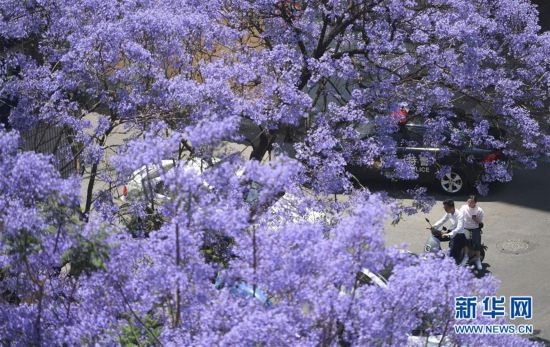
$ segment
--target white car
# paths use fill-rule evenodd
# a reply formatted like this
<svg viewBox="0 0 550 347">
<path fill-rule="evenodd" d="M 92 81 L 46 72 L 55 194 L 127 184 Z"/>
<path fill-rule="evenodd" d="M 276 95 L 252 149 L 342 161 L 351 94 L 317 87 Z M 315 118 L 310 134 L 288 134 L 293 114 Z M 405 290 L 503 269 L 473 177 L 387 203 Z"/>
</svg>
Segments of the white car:
<svg viewBox="0 0 550 347">
<path fill-rule="evenodd" d="M 178 161 L 174 160 L 162 160 L 160 165 L 146 165 L 133 172 L 125 184 L 117 188 L 115 194 L 117 198 L 124 202 L 133 198 L 144 196 L 150 201 L 161 202 L 165 201 L 169 199 L 166 193 L 165 187 L 161 177 L 162 174 L 168 171 L 177 165 Z M 210 165 L 204 160 L 197 158 L 185 160 L 185 165 L 201 173 Z M 183 162 L 184 160 L 179 161 Z"/>
<path fill-rule="evenodd" d="M 443 337 L 443 335 L 427 335 L 423 336 L 417 335 L 407 334 L 407 347 L 451 347 L 456 345 L 451 343 L 447 337 Z M 387 268 L 382 271 L 385 274 L 376 274 L 365 268 L 363 268 L 358 275 L 360 282 L 364 285 L 374 285 L 384 290 L 388 288 L 388 278 L 391 272 L 391 268 Z M 346 295 L 347 291 L 342 287 L 340 290 L 340 295 Z M 414 256 L 414 254 L 405 250 L 400 250 L 400 252 Z"/>
<path fill-rule="evenodd" d="M 199 158 L 184 160 L 162 160 L 160 165 L 146 165 L 133 172 L 127 182 L 115 190 L 114 194 L 120 201 L 125 202 L 141 197 L 145 197 L 147 201 L 153 202 L 155 204 L 160 204 L 169 200 L 164 183 L 161 176 L 177 165 L 183 164 L 195 170 L 199 175 L 207 168 L 220 161 L 216 158 L 213 158 L 211 163 Z M 296 195 L 287 193 L 270 206 L 267 212 L 270 226 L 281 226 L 288 222 L 305 222 L 309 223 L 320 222 L 328 222 L 329 218 L 325 213 L 309 208 L 304 211 L 300 206 L 300 198 Z M 252 204 L 257 202 L 261 188 L 261 186 L 253 181 L 245 198 L 247 203 Z M 243 168 L 234 173 L 238 176 L 243 175 Z M 283 214 L 286 218 L 278 217 Z"/>
<path fill-rule="evenodd" d="M 441 335 L 417 336 L 409 335 L 407 342 L 407 347 L 451 347 L 456 346 L 449 341 L 448 338 L 445 338 Z"/>
</svg>

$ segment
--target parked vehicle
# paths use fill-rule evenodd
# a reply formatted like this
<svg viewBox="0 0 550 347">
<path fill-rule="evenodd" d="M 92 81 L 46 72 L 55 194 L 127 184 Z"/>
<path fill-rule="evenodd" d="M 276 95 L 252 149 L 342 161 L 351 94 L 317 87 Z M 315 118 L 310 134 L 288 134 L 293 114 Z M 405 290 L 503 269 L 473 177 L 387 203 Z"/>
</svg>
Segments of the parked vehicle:
<svg viewBox="0 0 550 347">
<path fill-rule="evenodd" d="M 127 202 L 133 199 L 142 198 L 156 206 L 170 200 L 163 181 L 161 175 L 177 165 L 179 161 L 173 160 L 162 160 L 160 165 L 150 165 L 144 166 L 133 172 L 125 184 L 118 187 L 114 190 L 113 194 L 120 202 Z M 300 200 L 298 196 L 287 192 L 283 195 L 269 207 L 270 215 L 274 225 L 289 222 L 306 221 L 310 223 L 319 221 L 328 222 L 328 215 L 310 208 L 305 211 L 299 208 Z M 214 158 L 211 163 L 198 158 L 194 158 L 189 160 L 181 160 L 180 163 L 194 169 L 200 174 L 211 165 L 219 161 L 219 159 Z M 244 200 L 250 205 L 257 204 L 262 186 L 256 182 L 251 182 L 246 193 Z M 241 175 L 243 170 L 238 170 L 235 175 Z M 285 216 L 285 219 L 281 219 L 280 215 Z M 303 194 L 308 194 L 304 190 Z"/>
<path fill-rule="evenodd" d="M 436 183 L 443 192 L 450 195 L 460 195 L 480 180 L 483 168 L 482 164 L 498 160 L 506 160 L 501 152 L 474 146 L 456 146 L 450 145 L 446 148 L 424 145 L 424 138 L 429 128 L 425 124 L 408 123 L 400 126 L 400 130 L 393 135 L 398 145 L 397 156 L 406 161 L 414 167 L 418 177 L 415 181 L 425 184 Z M 382 164 L 379 160 L 372 166 L 348 165 L 347 170 L 361 181 L 384 178 L 386 172 Z M 450 171 L 438 176 L 438 172 L 443 166 L 450 167 Z M 370 129 L 366 128 L 362 130 L 364 137 L 369 136 Z"/>
<path fill-rule="evenodd" d="M 426 346 L 434 347 L 437 346 L 449 347 L 454 346 L 448 339 L 442 335 L 431 335 L 427 333 L 423 322 L 423 324 L 412 331 L 411 333 L 407 334 L 407 347 Z M 389 280 L 393 270 L 393 266 L 389 265 L 379 273 L 374 273 L 364 267 L 357 275 L 360 285 L 371 285 L 379 287 L 382 290 L 386 290 L 389 284 Z M 403 253 L 405 253 L 416 258 L 416 254 L 403 250 Z M 341 289 L 340 292 L 342 295 L 346 294 L 346 291 Z"/>
<path fill-rule="evenodd" d="M 114 196 L 121 201 L 125 202 L 134 198 L 144 197 L 149 201 L 153 201 L 157 203 L 163 202 L 168 199 L 166 189 L 160 175 L 176 166 L 177 160 L 161 160 L 161 165 L 145 165 L 133 172 L 123 185 L 116 188 L 114 192 Z M 187 166 L 192 168 L 200 173 L 210 165 L 207 161 L 197 158 L 186 160 L 180 160 Z"/>
<path fill-rule="evenodd" d="M 457 346 L 450 342 L 448 338 L 445 338 L 441 335 L 421 335 L 423 334 L 415 335 L 408 335 L 407 343 L 406 347 L 452 347 Z"/>
<path fill-rule="evenodd" d="M 273 302 L 272 302 L 270 297 L 261 289 L 242 281 L 237 281 L 231 286 L 229 286 L 229 290 L 231 294 L 239 296 L 243 298 L 251 298 L 253 297 L 266 308 L 269 308 L 273 306 Z M 215 280 L 214 287 L 219 290 L 223 289 L 226 285 L 224 277 L 222 273 L 218 273 L 218 274 Z"/>
</svg>

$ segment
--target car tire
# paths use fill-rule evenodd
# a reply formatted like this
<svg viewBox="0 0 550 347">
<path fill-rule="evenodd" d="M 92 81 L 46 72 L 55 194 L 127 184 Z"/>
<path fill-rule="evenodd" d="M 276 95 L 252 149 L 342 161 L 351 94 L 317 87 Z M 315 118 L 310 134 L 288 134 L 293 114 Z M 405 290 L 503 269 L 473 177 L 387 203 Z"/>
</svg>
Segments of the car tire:
<svg viewBox="0 0 550 347">
<path fill-rule="evenodd" d="M 459 195 L 465 191 L 467 184 L 464 174 L 458 170 L 452 169 L 449 173 L 445 174 L 439 181 L 439 186 L 443 193 L 454 196 Z"/>
</svg>

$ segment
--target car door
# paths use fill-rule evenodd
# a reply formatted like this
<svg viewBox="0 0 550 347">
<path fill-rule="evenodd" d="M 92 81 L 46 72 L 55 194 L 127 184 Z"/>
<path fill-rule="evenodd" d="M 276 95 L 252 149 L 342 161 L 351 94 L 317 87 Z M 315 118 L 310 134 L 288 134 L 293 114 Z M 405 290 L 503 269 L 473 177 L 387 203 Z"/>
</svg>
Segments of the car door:
<svg viewBox="0 0 550 347">
<path fill-rule="evenodd" d="M 433 181 L 437 168 L 437 163 L 436 159 L 441 149 L 434 147 L 428 147 L 424 146 L 424 136 L 426 129 L 424 126 L 413 124 L 400 127 L 398 142 L 399 146 L 397 150 L 398 157 L 403 159 L 413 166 L 418 175 L 418 181 L 425 182 Z"/>
</svg>

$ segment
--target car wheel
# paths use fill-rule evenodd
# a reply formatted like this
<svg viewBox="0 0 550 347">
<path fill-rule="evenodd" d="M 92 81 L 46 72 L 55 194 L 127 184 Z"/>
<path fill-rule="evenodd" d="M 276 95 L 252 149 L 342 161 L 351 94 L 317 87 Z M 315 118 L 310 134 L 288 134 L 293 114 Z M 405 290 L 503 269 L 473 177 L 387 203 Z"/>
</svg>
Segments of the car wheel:
<svg viewBox="0 0 550 347">
<path fill-rule="evenodd" d="M 466 186 L 466 182 L 463 175 L 457 171 L 453 170 L 445 175 L 440 179 L 440 186 L 444 193 L 451 195 L 455 195 L 459 194 L 463 192 Z"/>
</svg>

